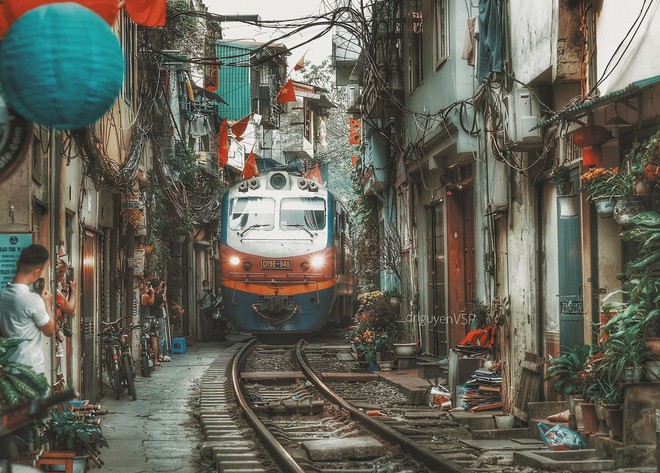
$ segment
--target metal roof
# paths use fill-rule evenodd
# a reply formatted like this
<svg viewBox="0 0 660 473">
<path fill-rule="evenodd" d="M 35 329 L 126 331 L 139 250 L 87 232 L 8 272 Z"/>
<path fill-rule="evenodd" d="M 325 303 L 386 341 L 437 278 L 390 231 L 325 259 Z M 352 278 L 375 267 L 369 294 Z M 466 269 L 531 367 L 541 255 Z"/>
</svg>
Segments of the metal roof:
<svg viewBox="0 0 660 473">
<path fill-rule="evenodd" d="M 601 97 L 597 97 L 593 99 L 568 108 L 556 114 L 549 119 L 538 123 L 537 125 L 530 129 L 530 131 L 556 122 L 563 119 L 577 117 L 587 113 L 595 108 L 617 101 L 636 94 L 657 84 L 660 83 L 660 74 L 649 78 L 633 82 L 624 88 L 609 93 Z"/>
</svg>

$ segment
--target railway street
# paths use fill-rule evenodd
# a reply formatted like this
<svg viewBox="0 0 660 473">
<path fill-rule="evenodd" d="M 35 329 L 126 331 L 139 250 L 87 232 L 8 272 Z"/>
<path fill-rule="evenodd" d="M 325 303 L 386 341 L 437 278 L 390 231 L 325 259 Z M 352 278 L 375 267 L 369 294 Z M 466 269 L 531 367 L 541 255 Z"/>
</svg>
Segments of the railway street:
<svg viewBox="0 0 660 473">
<path fill-rule="evenodd" d="M 195 473 L 205 471 L 200 462 L 199 447 L 202 442 L 200 426 L 193 414 L 196 410 L 195 403 L 199 396 L 200 379 L 211 363 L 229 343 L 196 343 L 184 354 L 172 356 L 172 361 L 156 369 L 149 378 L 136 377 L 138 400 L 132 401 L 125 392 L 119 400 L 115 400 L 111 393 L 103 398 L 102 405 L 110 410 L 109 414 L 102 418 L 103 432 L 111 447 L 102 450 L 101 457 L 105 464 L 100 471 L 119 473 L 164 472 Z"/>
</svg>

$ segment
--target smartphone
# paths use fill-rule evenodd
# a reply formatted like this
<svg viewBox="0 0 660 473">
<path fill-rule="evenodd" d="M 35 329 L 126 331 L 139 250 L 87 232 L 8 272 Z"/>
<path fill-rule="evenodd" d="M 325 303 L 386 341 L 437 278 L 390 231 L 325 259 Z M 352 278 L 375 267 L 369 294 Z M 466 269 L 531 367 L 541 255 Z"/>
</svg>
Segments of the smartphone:
<svg viewBox="0 0 660 473">
<path fill-rule="evenodd" d="M 33 287 L 33 291 L 37 294 L 42 295 L 45 288 L 45 282 L 44 278 L 39 278 L 38 280 L 34 282 Z"/>
</svg>

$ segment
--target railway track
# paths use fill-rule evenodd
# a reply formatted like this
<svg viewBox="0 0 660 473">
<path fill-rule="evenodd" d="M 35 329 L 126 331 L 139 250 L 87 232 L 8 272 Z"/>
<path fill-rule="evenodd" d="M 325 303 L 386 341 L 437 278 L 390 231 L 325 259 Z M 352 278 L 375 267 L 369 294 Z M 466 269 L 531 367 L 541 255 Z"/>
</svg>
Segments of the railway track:
<svg viewBox="0 0 660 473">
<path fill-rule="evenodd" d="M 386 423 L 375 420 L 337 395 L 313 372 L 304 359 L 301 342 L 296 346 L 268 346 L 253 342 L 244 346 L 235 357 L 232 366 L 233 391 L 241 410 L 275 463 L 281 471 L 300 472 L 355 473 L 380 471 L 403 472 L 468 472 L 463 466 L 439 455 Z"/>
<path fill-rule="evenodd" d="M 200 418 L 218 473 L 305 472 L 344 473 L 386 472 L 409 473 L 436 472 L 478 472 L 505 473 L 519 471 L 512 464 L 510 454 L 485 454 L 462 441 L 471 439 L 471 433 L 457 423 L 446 413 L 427 406 L 411 404 L 396 388 L 371 376 L 350 373 L 355 367 L 349 356 L 336 356 L 349 350 L 341 347 L 293 345 L 265 345 L 253 339 L 242 345 L 227 349 L 211 366 L 203 381 Z M 367 415 L 368 409 L 378 408 L 379 416 Z"/>
</svg>

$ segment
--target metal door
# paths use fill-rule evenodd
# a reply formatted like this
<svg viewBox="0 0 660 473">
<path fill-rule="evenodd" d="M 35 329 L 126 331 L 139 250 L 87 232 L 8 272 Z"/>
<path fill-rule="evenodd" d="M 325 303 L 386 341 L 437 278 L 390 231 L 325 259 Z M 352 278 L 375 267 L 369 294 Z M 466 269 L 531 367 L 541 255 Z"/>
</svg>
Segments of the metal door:
<svg viewBox="0 0 660 473">
<path fill-rule="evenodd" d="M 428 253 L 430 257 L 428 265 L 429 272 L 428 287 L 429 291 L 431 312 L 428 316 L 430 339 L 431 346 L 429 348 L 432 354 L 445 357 L 448 353 L 447 344 L 447 331 L 446 306 L 445 256 L 444 227 L 444 211 L 442 202 L 427 208 L 427 218 L 430 228 L 427 241 Z"/>
<path fill-rule="evenodd" d="M 97 309 L 96 299 L 98 282 L 97 274 L 98 268 L 98 244 L 96 235 L 89 231 L 85 231 L 85 237 L 82 243 L 83 264 L 82 264 L 80 305 L 82 350 L 82 381 L 81 385 L 82 395 L 84 399 L 96 400 L 98 396 L 98 380 L 101 374 L 97 372 L 95 360 L 96 340 L 95 321 Z"/>
<path fill-rule="evenodd" d="M 559 308 L 560 312 L 560 347 L 562 354 L 577 345 L 584 345 L 584 311 L 583 307 L 581 225 L 581 219 L 580 215 L 568 218 L 560 218 L 559 208 L 557 212 L 558 242 Z M 575 189 L 579 186 L 577 170 L 573 170 L 572 177 Z"/>
</svg>

